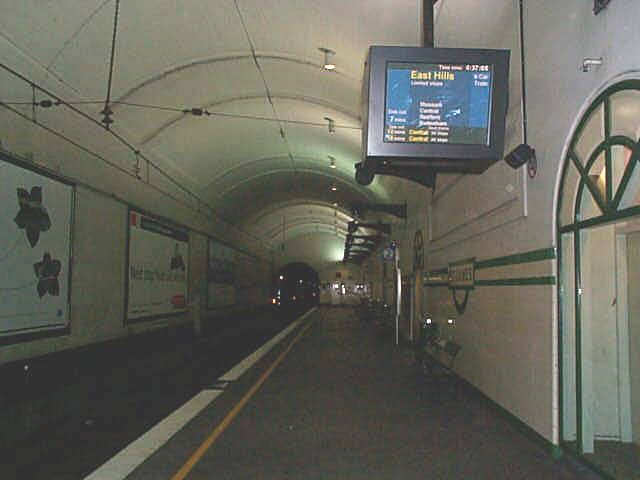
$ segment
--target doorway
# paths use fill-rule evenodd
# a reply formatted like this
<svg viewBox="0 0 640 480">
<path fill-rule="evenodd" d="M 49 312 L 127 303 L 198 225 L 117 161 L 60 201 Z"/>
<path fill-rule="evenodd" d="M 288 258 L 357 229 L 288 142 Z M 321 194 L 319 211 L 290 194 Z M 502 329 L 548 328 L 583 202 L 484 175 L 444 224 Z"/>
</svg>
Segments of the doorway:
<svg viewBox="0 0 640 480">
<path fill-rule="evenodd" d="M 630 80 L 609 87 L 595 100 L 581 120 L 571 141 L 564 164 L 557 212 L 559 268 L 558 272 L 561 435 L 562 444 L 616 479 L 636 479 L 640 474 L 640 165 L 640 145 L 637 140 L 640 129 L 640 81 Z"/>
</svg>

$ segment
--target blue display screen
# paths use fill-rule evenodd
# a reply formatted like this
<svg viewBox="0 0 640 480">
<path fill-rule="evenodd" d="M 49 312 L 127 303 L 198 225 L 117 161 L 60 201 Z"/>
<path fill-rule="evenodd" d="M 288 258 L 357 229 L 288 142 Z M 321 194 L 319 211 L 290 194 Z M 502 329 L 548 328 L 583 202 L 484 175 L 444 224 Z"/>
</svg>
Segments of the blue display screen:
<svg viewBox="0 0 640 480">
<path fill-rule="evenodd" d="M 384 141 L 395 143 L 427 143 L 448 144 L 489 145 L 491 95 L 492 91 L 492 65 L 462 64 L 389 63 L 387 67 Z"/>
</svg>

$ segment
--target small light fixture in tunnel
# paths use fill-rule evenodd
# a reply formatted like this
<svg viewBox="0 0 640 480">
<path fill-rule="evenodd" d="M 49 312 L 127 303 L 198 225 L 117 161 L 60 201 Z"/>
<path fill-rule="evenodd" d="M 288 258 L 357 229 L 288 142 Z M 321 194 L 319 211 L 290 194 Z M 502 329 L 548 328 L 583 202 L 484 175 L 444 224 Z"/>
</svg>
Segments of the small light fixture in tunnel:
<svg viewBox="0 0 640 480">
<path fill-rule="evenodd" d="M 323 63 L 323 69 L 325 70 L 332 71 L 336 69 L 336 66 L 332 59 L 335 54 L 333 50 L 323 47 L 319 47 L 319 51 L 320 51 L 324 54 Z"/>
<path fill-rule="evenodd" d="M 329 155 L 328 157 L 330 160 L 330 168 L 334 169 L 338 168 L 336 166 L 336 160 L 333 156 Z"/>
<path fill-rule="evenodd" d="M 447 323 L 450 325 L 454 325 L 455 323 L 454 319 L 452 318 L 448 318 Z"/>
<path fill-rule="evenodd" d="M 334 185 L 331 186 L 331 191 L 335 192 L 336 190 L 337 192 L 337 187 Z"/>
<path fill-rule="evenodd" d="M 338 202 L 334 202 L 333 205 L 334 207 L 338 207 L 339 203 L 338 205 Z"/>
<path fill-rule="evenodd" d="M 284 276 L 282 275 L 280 275 L 279 278 L 280 280 L 284 280 Z"/>
<path fill-rule="evenodd" d="M 331 134 L 335 133 L 335 122 L 332 118 L 328 117 L 324 117 L 324 120 L 327 121 L 328 125 L 328 130 Z"/>
<path fill-rule="evenodd" d="M 425 321 L 426 324 L 430 324 L 432 323 L 432 319 L 431 318 L 427 318 Z"/>
</svg>

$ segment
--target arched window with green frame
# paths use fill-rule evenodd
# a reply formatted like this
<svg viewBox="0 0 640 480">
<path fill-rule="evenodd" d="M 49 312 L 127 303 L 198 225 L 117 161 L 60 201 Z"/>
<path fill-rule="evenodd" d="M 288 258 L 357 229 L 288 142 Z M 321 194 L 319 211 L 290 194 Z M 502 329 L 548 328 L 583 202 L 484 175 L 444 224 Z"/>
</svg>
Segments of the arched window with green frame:
<svg viewBox="0 0 640 480">
<path fill-rule="evenodd" d="M 558 285 L 561 442 L 607 472 L 633 467 L 626 465 L 611 466 L 611 458 L 625 457 L 619 452 L 630 450 L 634 462 L 640 460 L 640 292 L 640 253 L 640 79 L 623 80 L 607 88 L 592 102 L 578 123 L 567 148 L 558 194 L 556 217 L 559 262 Z"/>
</svg>

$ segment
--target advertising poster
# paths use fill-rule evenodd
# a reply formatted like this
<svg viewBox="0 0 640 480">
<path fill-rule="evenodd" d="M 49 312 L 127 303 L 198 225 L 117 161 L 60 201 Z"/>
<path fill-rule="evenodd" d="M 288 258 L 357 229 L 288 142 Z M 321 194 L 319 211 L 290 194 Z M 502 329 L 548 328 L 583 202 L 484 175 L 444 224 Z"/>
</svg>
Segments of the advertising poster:
<svg viewBox="0 0 640 480">
<path fill-rule="evenodd" d="M 127 321 L 134 321 L 146 318 L 170 315 L 187 311 L 187 304 L 189 245 L 187 231 L 174 227 L 135 210 L 129 210 L 128 278 Z"/>
<path fill-rule="evenodd" d="M 0 200 L 3 206 L 0 212 L 0 337 L 9 336 L 43 330 L 66 328 L 69 324 L 69 283 L 72 214 L 74 193 L 73 186 L 21 167 L 0 158 Z"/>
<path fill-rule="evenodd" d="M 207 303 L 208 309 L 234 305 L 236 302 L 236 252 L 231 248 L 223 244 L 212 239 L 209 239 L 208 256 L 208 267 L 207 278 L 208 282 Z"/>
</svg>

